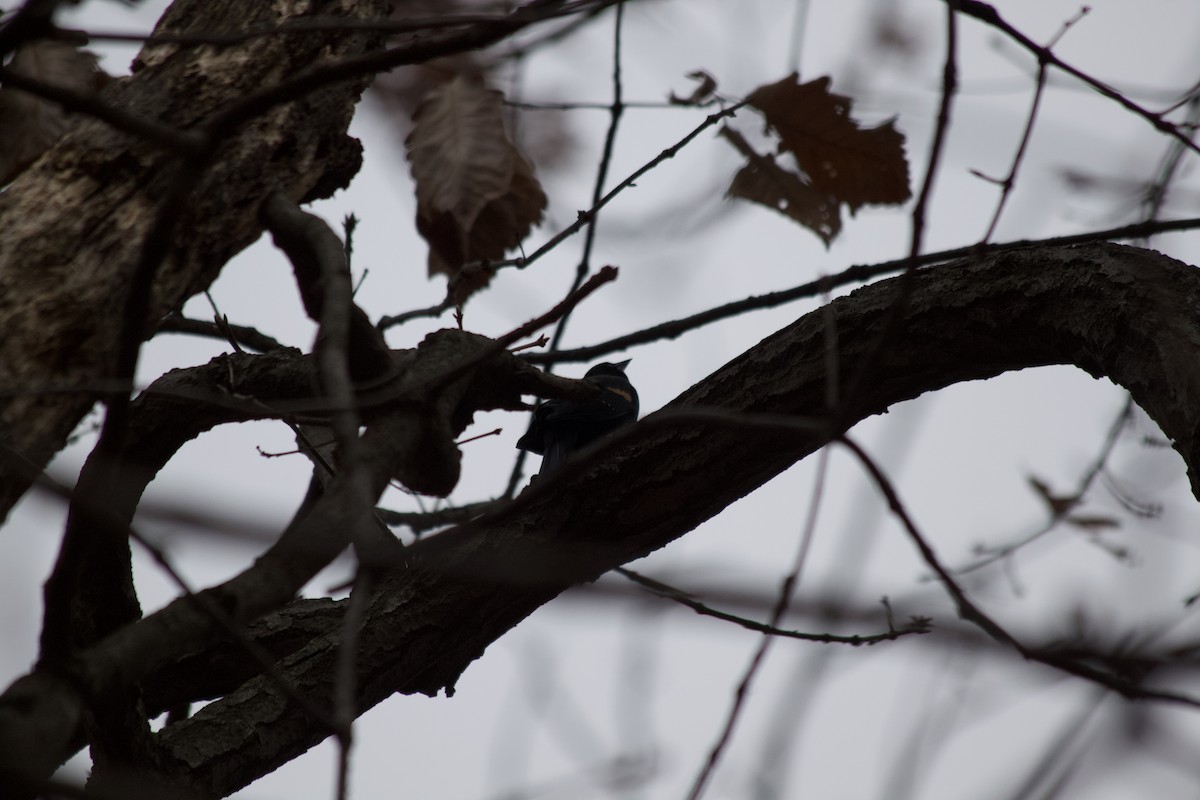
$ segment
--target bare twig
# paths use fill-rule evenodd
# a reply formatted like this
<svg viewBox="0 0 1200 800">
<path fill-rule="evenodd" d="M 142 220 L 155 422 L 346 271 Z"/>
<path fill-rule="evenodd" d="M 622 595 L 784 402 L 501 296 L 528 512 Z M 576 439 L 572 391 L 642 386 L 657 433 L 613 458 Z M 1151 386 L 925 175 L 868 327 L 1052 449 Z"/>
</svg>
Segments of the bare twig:
<svg viewBox="0 0 1200 800">
<path fill-rule="evenodd" d="M 1077 658 L 1047 650 L 1036 650 L 1025 646 L 973 603 L 938 558 L 905 509 L 890 481 L 868 454 L 851 439 L 843 435 L 837 440 L 855 455 L 871 477 L 893 512 L 929 567 L 937 574 L 939 580 L 955 602 L 960 617 L 978 627 L 992 639 L 1013 649 L 1027 660 L 1040 663 L 1105 687 L 1129 699 L 1154 700 L 1200 708 L 1200 699 L 1179 693 L 1148 688 L 1123 676 L 1090 666 Z"/>
<path fill-rule="evenodd" d="M 495 341 L 472 358 L 454 366 L 430 381 L 427 386 L 427 391 L 434 392 L 449 384 L 479 364 L 507 349 L 510 345 L 552 323 L 568 312 L 601 286 L 616 279 L 619 270 L 614 266 L 608 265 L 603 267 L 577 290 L 544 314 L 499 337 Z"/>
<path fill-rule="evenodd" d="M 957 0 L 947 0 L 946 37 L 947 50 L 943 68 L 942 90 L 934 134 L 924 180 L 912 216 L 912 232 L 909 256 L 914 259 L 922 252 L 926 211 L 933 189 L 944 148 L 946 136 L 949 129 L 951 109 L 958 85 L 957 50 Z M 902 306 L 902 301 L 896 304 Z"/>
<path fill-rule="evenodd" d="M 380 508 L 376 512 L 387 525 L 408 527 L 417 535 L 434 528 L 465 522 L 483 513 L 494 509 L 500 501 L 494 500 L 483 501 L 429 511 L 401 512 Z"/>
<path fill-rule="evenodd" d="M 859 394 L 858 388 L 865 382 L 872 379 L 878 365 L 884 361 L 887 351 L 895 346 L 895 337 L 908 306 L 914 281 L 915 263 L 923 248 L 926 209 L 934 187 L 950 122 L 950 113 L 957 87 L 957 0 L 947 0 L 948 6 L 946 18 L 946 54 L 944 62 L 942 88 L 934 135 L 925 175 L 912 215 L 909 262 L 905 267 L 897 286 L 896 294 L 880 324 L 876 341 L 851 375 L 843 395 L 851 404 Z"/>
<path fill-rule="evenodd" d="M 192 319 L 174 311 L 160 322 L 156 334 L 179 333 L 227 340 L 230 333 L 239 345 L 262 353 L 284 349 L 285 345 L 252 327 L 233 324 L 226 321 L 221 324 L 211 321 Z"/>
<path fill-rule="evenodd" d="M 614 571 L 652 593 L 691 609 L 698 614 L 733 623 L 748 630 L 784 638 L 790 638 L 821 643 L 844 644 L 853 646 L 872 645 L 885 641 L 892 641 L 908 635 L 929 633 L 929 626 L 922 621 L 914 621 L 903 627 L 890 627 L 886 633 L 862 635 L 841 635 L 825 633 L 807 633 L 784 629 L 719 610 L 699 601 L 684 591 L 624 567 Z"/>
<path fill-rule="evenodd" d="M 1001 193 L 991 220 L 981 242 L 988 242 L 993 235 L 1015 184 L 1016 177 L 1030 141 L 1046 85 L 1048 63 L 1043 59 L 1039 59 L 1034 94 L 1019 144 L 1006 177 L 996 182 L 1001 186 Z M 1059 42 L 1070 28 L 1089 12 L 1088 6 L 1084 6 L 1071 18 L 1066 21 L 1046 46 L 1047 51 Z"/>
<path fill-rule="evenodd" d="M 655 157 L 637 169 L 603 196 L 592 208 L 580 212 L 573 223 L 556 234 L 527 256 L 488 264 L 489 268 L 496 270 L 506 267 L 524 269 L 545 255 L 567 239 L 577 233 L 597 215 L 600 210 L 626 189 L 635 185 L 637 180 L 659 165 L 673 157 L 704 131 L 726 118 L 734 116 L 745 104 L 741 102 L 709 115 L 705 120 L 674 144 L 662 151 Z M 376 324 L 381 331 L 414 318 L 429 316 L 438 316 L 454 306 L 453 300 L 448 296 L 440 303 L 428 308 L 415 310 L 391 317 L 385 317 Z"/>
<path fill-rule="evenodd" d="M 607 179 L 620 121 L 624 110 L 622 80 L 621 45 L 624 2 L 619 0 L 616 5 L 613 41 L 613 71 L 612 76 L 613 98 L 610 108 L 610 119 L 602 149 L 593 189 L 592 206 L 598 208 Z M 590 271 L 590 259 L 594 244 L 598 220 L 598 215 L 594 213 L 586 226 L 583 249 L 570 292 L 574 292 L 587 277 Z M 556 326 L 550 344 L 550 352 L 556 351 L 561 343 L 570 315 L 569 311 L 561 317 Z"/>
<path fill-rule="evenodd" d="M 689 800 L 699 800 L 703 793 L 730 741 L 749 695 L 750 688 L 761 669 L 774 637 L 764 636 L 746 668 L 736 690 L 725 721 L 704 765 L 695 780 L 689 793 Z M 828 449 L 824 448 L 820 451 L 817 471 L 799 546 L 793 563 L 780 588 L 770 618 L 769 626 L 776 629 L 786 614 L 810 550 L 815 533 L 817 519 L 828 474 Z"/>
<path fill-rule="evenodd" d="M 984 555 L 968 564 L 954 569 L 954 573 L 961 576 L 979 570 L 1008 557 L 1052 531 L 1076 508 L 1076 504 L 1072 503 L 1051 511 L 1050 518 L 1034 531 L 1013 542 L 997 547 L 990 547 Z M 1112 422 L 1101 448 L 1096 457 L 1077 483 L 1075 491 L 1070 496 L 1079 500 L 1087 493 L 1097 478 L 1102 474 L 1123 429 L 1128 425 L 1133 409 L 1133 399 L 1127 396 L 1126 401 Z"/>
<path fill-rule="evenodd" d="M 621 49 L 624 0 L 617 2 L 614 25 L 613 44 L 613 71 L 612 75 L 613 99 L 609 107 L 610 119 L 602 149 L 593 190 L 592 209 L 598 212 L 608 174 L 617 133 L 624 108 L 623 99 Z M 590 270 L 590 260 L 595 238 L 598 214 L 594 212 L 587 222 L 584 245 L 569 292 L 575 292 L 586 278 Z M 511 497 L 522 480 L 527 451 L 518 448 L 504 495 Z M 569 312 L 562 316 L 555 327 L 549 346 L 549 352 L 553 353 L 559 349 L 570 316 Z M 552 364 L 547 366 L 547 371 L 552 370 Z"/>
<path fill-rule="evenodd" d="M 801 299 L 817 296 L 825 291 L 900 272 L 912 266 L 927 266 L 959 258 L 984 255 L 1010 249 L 1078 244 L 1097 241 L 1133 239 L 1157 233 L 1200 228 L 1200 217 L 1175 220 L 1136 223 L 1103 230 L 1037 240 L 1022 240 L 982 245 L 974 245 L 867 265 L 854 265 L 839 273 L 808 282 L 792 288 L 746 298 L 712 308 L 690 316 L 666 322 L 596 344 L 552 353 L 529 354 L 522 357 L 532 363 L 541 364 L 589 361 L 609 353 L 625 350 L 632 346 L 667 339 L 672 339 L 697 328 L 750 311 L 771 308 Z"/>
<path fill-rule="evenodd" d="M 1082 82 L 1100 94 L 1114 101 L 1132 113 L 1148 122 L 1159 131 L 1180 141 L 1187 149 L 1200 153 L 1200 147 L 1179 127 L 1165 120 L 1163 114 L 1151 111 L 1129 99 L 1126 95 L 1061 60 L 1048 48 L 1037 44 L 1002 18 L 994 6 L 978 0 L 945 0 L 953 6 L 957 5 L 959 12 L 979 20 L 999 30 L 1026 49 L 1040 61 L 1052 65 Z"/>
</svg>

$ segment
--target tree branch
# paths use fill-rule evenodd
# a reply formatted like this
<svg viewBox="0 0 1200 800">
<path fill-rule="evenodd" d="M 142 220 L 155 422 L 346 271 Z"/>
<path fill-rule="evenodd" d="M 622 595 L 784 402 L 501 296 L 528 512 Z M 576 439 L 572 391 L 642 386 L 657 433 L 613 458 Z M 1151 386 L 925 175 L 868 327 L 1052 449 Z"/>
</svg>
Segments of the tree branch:
<svg viewBox="0 0 1200 800">
<path fill-rule="evenodd" d="M 0 345 L 0 386 L 17 393 L 0 400 L 0 426 L 6 445 L 40 468 L 55 453 L 98 395 L 88 387 L 116 374 L 122 327 L 144 337 L 161 318 L 211 282 L 228 259 L 259 237 L 262 232 L 255 213 L 265 187 L 278 187 L 294 198 L 326 196 L 347 182 L 359 165 L 359 145 L 345 133 L 367 76 L 319 88 L 306 97 L 261 112 L 200 163 L 198 181 L 170 237 L 158 237 L 149 251 L 142 244 L 164 199 L 171 195 L 174 155 L 95 119 L 83 119 L 0 196 L 0 218 L 6 230 L 0 245 L 0 322 L 6 334 Z M 319 38 L 276 37 L 218 51 L 161 46 L 144 49 L 134 75 L 109 84 L 101 99 L 118 112 L 178 130 L 195 129 L 216 113 L 263 86 L 274 84 L 324 59 L 351 57 L 378 49 L 384 34 L 351 31 Z M 250 25 L 279 22 L 276 7 L 219 0 L 182 0 L 172 4 L 159 28 L 176 32 L 222 30 L 234 19 Z M 376 19 L 387 10 L 384 0 L 317 1 L 309 12 Z M 154 278 L 134 308 L 139 317 L 95 313 L 95 309 L 122 309 L 142 258 L 144 276 Z M 27 487 L 27 477 L 7 468 L 0 472 L 0 512 L 5 512 Z M 58 383 L 79 387 L 79 391 L 46 396 L 33 388 Z M 134 347 L 125 342 L 126 364 Z"/>
<path fill-rule="evenodd" d="M 777 424 L 756 429 L 721 421 L 722 414 L 792 414 L 823 410 L 825 390 L 824 311 L 818 310 L 776 333 L 680 396 L 664 410 L 612 437 L 595 454 L 528 490 L 508 506 L 408 548 L 413 567 L 388 579 L 369 606 L 358 658 L 361 711 L 396 693 L 452 691 L 459 674 L 494 640 L 564 589 L 666 545 L 829 440 L 818 424 L 783 433 Z M 1186 462 L 1198 496 L 1200 408 L 1190 400 L 1200 394 L 1200 367 L 1193 355 L 1200 343 L 1200 323 L 1191 309 L 1200 304 L 1200 273 L 1157 253 L 1113 245 L 1082 247 L 1014 250 L 916 272 L 905 319 L 889 357 L 844 408 L 847 424 L 937 388 L 1032 366 L 1067 363 L 1123 384 L 1162 428 Z M 213 794 L 228 794 L 325 737 L 265 680 L 254 679 L 233 694 L 159 734 L 159 743 L 176 757 L 171 769 Z M 895 279 L 871 286 L 834 301 L 844 376 L 875 343 L 873 332 L 896 297 Z M 328 634 L 291 656 L 288 670 L 299 685 L 328 682 L 334 663 L 336 634 Z M 227 712 L 265 721 L 262 726 L 238 729 L 225 723 Z M 192 757 L 198 740 L 209 746 L 205 757 Z M 1073 665 L 1040 658 L 1055 668 Z"/>
</svg>

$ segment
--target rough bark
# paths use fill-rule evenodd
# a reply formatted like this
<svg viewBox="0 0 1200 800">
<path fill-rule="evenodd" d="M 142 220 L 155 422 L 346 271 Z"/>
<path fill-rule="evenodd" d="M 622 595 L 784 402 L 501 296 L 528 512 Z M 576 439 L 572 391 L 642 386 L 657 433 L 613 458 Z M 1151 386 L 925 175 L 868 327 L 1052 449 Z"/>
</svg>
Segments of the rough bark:
<svg viewBox="0 0 1200 800">
<path fill-rule="evenodd" d="M 1198 497 L 1197 431 L 1200 389 L 1200 272 L 1159 254 L 1112 244 L 1069 248 L 1028 248 L 916 272 L 902 322 L 874 357 L 900 279 L 871 285 L 797 320 L 688 390 L 663 410 L 606 443 L 601 452 L 526 492 L 508 507 L 409 549 L 409 563 L 374 592 L 359 643 L 360 708 L 365 710 L 394 693 L 451 691 L 459 675 L 492 642 L 560 591 L 668 544 L 811 452 L 828 438 L 820 432 L 746 425 L 747 415 L 797 415 L 853 422 L 900 402 L 954 383 L 1038 365 L 1070 364 L 1123 385 L 1162 428 L 1184 460 Z M 164 773 L 209 794 L 226 795 L 297 755 L 330 733 L 261 676 L 155 737 Z M 88 692 L 144 676 L 146 653 L 174 647 L 156 613 L 81 655 L 82 669 L 67 683 L 34 672 L 0 698 L 0 746 L 38 734 L 64 757 L 73 737 L 68 727 L 85 712 Z M 331 630 L 280 661 L 292 684 L 319 704 L 329 703 L 339 634 Z M 838 325 L 838 362 L 844 385 L 867 357 L 877 366 L 830 416 L 825 408 L 827 359 L 824 326 Z M 679 416 L 690 409 L 709 413 Z"/>
<path fill-rule="evenodd" d="M 395 693 L 451 691 L 458 676 L 490 643 L 568 585 L 594 579 L 606 570 L 667 544 L 813 450 L 820 438 L 747 429 L 737 424 L 736 413 L 822 415 L 826 382 L 823 327 L 830 317 L 818 310 L 759 344 L 670 403 L 660 425 L 650 418 L 610 447 L 605 458 L 521 497 L 506 512 L 442 535 L 415 550 L 422 566 L 398 575 L 374 597 L 360 642 L 359 677 L 363 710 Z M 857 390 L 853 420 L 886 410 L 890 405 L 948 385 L 1033 366 L 1068 363 L 1123 384 L 1159 423 L 1186 462 L 1196 491 L 1196 397 L 1200 376 L 1194 355 L 1200 342 L 1200 275 L 1192 268 L 1148 251 L 1106 245 L 1067 249 L 1029 249 L 948 265 L 916 275 L 909 310 L 877 372 Z M 160 741 L 177 759 L 174 770 L 219 793 L 234 790 L 248 776 L 316 743 L 328 735 L 260 678 L 163 733 Z M 889 281 L 859 291 L 831 306 L 839 331 L 841 372 L 847 376 L 875 344 L 898 281 Z M 332 631 L 284 661 L 288 676 L 319 697 L 329 697 L 339 633 Z M 730 419 L 700 426 L 693 417 L 671 425 L 666 413 L 699 406 L 730 413 Z M 264 735 L 281 748 L 255 768 L 247 750 Z M 252 738 L 227 725 L 233 715 L 259 721 Z"/>
<path fill-rule="evenodd" d="M 0 459 L 0 507 L 6 512 L 29 484 L 28 470 L 14 470 L 13 457 L 38 470 L 60 447 L 79 419 L 108 386 L 130 278 L 162 202 L 175 188 L 181 156 L 95 120 L 83 120 L 0 197 L 0 355 L 0 428 L 9 458 Z M 211 282 L 228 259 L 260 236 L 256 210 L 265 192 L 276 187 L 294 199 L 324 197 L 346 184 L 358 168 L 361 147 L 345 133 L 368 75 L 326 86 L 296 101 L 269 108 L 231 129 L 212 153 L 199 159 L 199 173 L 155 278 L 144 330 Z M 210 117 L 261 87 L 275 84 L 309 67 L 378 49 L 381 35 L 357 32 L 264 38 L 228 47 L 161 46 L 143 51 L 136 74 L 111 84 L 102 98 L 118 111 L 186 132 L 200 131 Z M 157 31 L 212 32 L 315 14 L 368 18 L 384 16 L 390 4 L 384 0 L 321 0 L 311 3 L 244 4 L 223 0 L 182 0 L 173 4 Z"/>
</svg>

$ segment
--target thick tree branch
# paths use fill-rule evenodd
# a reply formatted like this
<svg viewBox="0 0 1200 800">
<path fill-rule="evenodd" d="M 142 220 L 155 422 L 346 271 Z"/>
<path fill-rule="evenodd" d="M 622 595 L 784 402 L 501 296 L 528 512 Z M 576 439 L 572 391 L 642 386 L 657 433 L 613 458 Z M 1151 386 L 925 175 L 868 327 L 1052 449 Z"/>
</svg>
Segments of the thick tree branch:
<svg viewBox="0 0 1200 800">
<path fill-rule="evenodd" d="M 528 490 L 508 506 L 409 548 L 410 566 L 389 577 L 371 599 L 359 649 L 360 710 L 397 693 L 452 691 L 458 676 L 491 642 L 570 585 L 587 581 L 674 540 L 828 441 L 832 432 L 818 419 L 781 436 L 778 426 L 731 425 L 721 417 L 733 414 L 820 414 L 826 391 L 825 319 L 837 315 L 839 356 L 846 376 L 876 343 L 877 331 L 897 293 L 893 279 L 858 290 L 769 337 L 673 401 L 668 408 L 608 440 L 594 458 L 580 461 Z M 1200 364 L 1194 357 L 1200 343 L 1200 272 L 1157 253 L 1114 245 L 1081 247 L 1018 249 L 916 272 L 906 313 L 887 357 L 854 397 L 842 395 L 845 420 L 856 421 L 928 391 L 1035 365 L 1070 364 L 1122 384 L 1161 427 L 1187 465 L 1199 496 Z M 192 718 L 169 726 L 156 736 L 168 774 L 214 795 L 228 794 L 329 735 L 266 679 L 256 678 Z M 186 618 L 170 607 L 85 651 L 73 685 L 37 672 L 20 680 L 0 701 L 0 755 L 36 733 L 55 748 L 68 748 L 87 693 L 140 680 L 182 646 L 177 638 L 163 638 Z M 339 635 L 330 632 L 290 656 L 281 664 L 291 683 L 327 699 L 332 684 Z M 236 579 L 220 595 L 245 618 L 266 606 L 261 572 L 253 581 Z M 328 536 L 341 522 L 335 507 L 309 516 L 303 525 L 313 536 Z M 274 570 L 296 571 L 281 561 Z"/>
<path fill-rule="evenodd" d="M 525 492 L 508 507 L 409 548 L 415 566 L 392 577 L 373 598 L 360 647 L 360 708 L 367 709 L 394 693 L 451 691 L 459 675 L 490 643 L 565 588 L 664 546 L 825 443 L 829 435 L 800 429 L 789 437 L 769 425 L 761 432 L 719 422 L 720 413 L 803 414 L 823 409 L 826 380 L 823 327 L 828 310 L 819 310 L 773 335 L 677 398 L 669 407 L 610 440 L 595 459 L 580 462 Z M 889 354 L 856 397 L 845 397 L 847 420 L 858 420 L 930 390 L 1032 366 L 1069 363 L 1124 385 L 1158 423 L 1184 459 L 1199 496 L 1200 364 L 1193 356 L 1200 344 L 1200 272 L 1159 254 L 1112 244 L 1069 248 L 1031 248 L 960 261 L 916 273 L 907 311 Z M 160 734 L 160 744 L 175 756 L 174 771 L 214 794 L 228 794 L 325 737 L 266 680 L 254 679 L 230 696 Z M 834 301 L 843 376 L 868 352 L 897 290 L 893 279 Z M 284 666 L 297 685 L 329 687 L 335 661 L 336 635 L 331 633 L 292 655 Z M 671 409 L 719 409 L 711 426 L 695 413 L 670 420 Z M 259 721 L 252 729 L 225 724 L 229 713 Z M 201 741 L 208 747 L 202 756 L 192 744 Z"/>
<path fill-rule="evenodd" d="M 306 312 L 312 320 L 322 327 L 315 350 L 320 360 L 324 341 L 345 360 L 345 378 L 352 381 L 383 380 L 394 375 L 395 367 L 385 341 L 363 310 L 353 302 L 352 282 L 343 243 L 322 219 L 301 210 L 285 194 L 274 192 L 265 200 L 260 213 L 277 246 L 285 252 L 292 264 Z M 328 367 L 321 371 L 329 393 L 338 382 Z M 336 400 L 348 409 L 350 386 L 345 384 Z"/>
<path fill-rule="evenodd" d="M 555 386 L 541 372 L 497 348 L 493 340 L 451 329 L 429 336 L 412 355 L 401 354 L 406 366 L 387 410 L 375 410 L 360 443 L 357 468 L 339 470 L 319 497 L 302 507 L 277 542 L 241 574 L 220 585 L 178 600 L 136 624 L 127 625 L 73 655 L 67 663 L 53 663 L 14 685 L 9 706 L 0 698 L 0 796 L 7 780 L 23 785 L 41 780 L 79 744 L 76 731 L 39 732 L 47 714 L 64 724 L 78 725 L 102 699 L 133 688 L 155 668 L 218 641 L 223 631 L 204 606 L 220 608 L 231 621 L 249 621 L 290 601 L 298 589 L 347 546 L 347 521 L 364 504 L 368 509 L 393 478 L 425 490 L 448 492 L 458 479 L 459 455 L 454 442 L 476 410 L 525 408 L 519 397 Z M 153 392 L 135 406 L 124 455 L 126 480 L 107 512 L 114 526 L 126 524 L 146 483 L 182 442 L 215 424 L 255 415 L 276 416 L 283 412 L 253 397 L 238 396 L 234 363 L 261 369 L 259 389 L 268 389 L 276 371 L 302 381 L 290 388 L 302 393 L 314 373 L 293 351 L 262 356 L 227 356 L 197 370 L 182 370 L 169 376 L 185 382 L 203 372 L 201 395 L 214 405 L 211 411 L 191 396 L 163 396 Z M 64 576 L 47 595 L 69 612 L 76 598 L 69 576 L 87 570 L 77 553 L 87 553 L 85 544 L 60 559 Z M 18 740 L 30 734 L 49 742 L 37 761 L 8 759 L 23 753 Z M 67 692 L 50 702 L 61 711 L 53 714 L 28 696 L 31 687 L 52 686 Z M 441 385 L 440 378 L 464 363 L 472 366 L 449 385 Z M 235 382 L 223 396 L 224 369 Z M 27 709 L 40 718 L 19 722 Z"/>
</svg>

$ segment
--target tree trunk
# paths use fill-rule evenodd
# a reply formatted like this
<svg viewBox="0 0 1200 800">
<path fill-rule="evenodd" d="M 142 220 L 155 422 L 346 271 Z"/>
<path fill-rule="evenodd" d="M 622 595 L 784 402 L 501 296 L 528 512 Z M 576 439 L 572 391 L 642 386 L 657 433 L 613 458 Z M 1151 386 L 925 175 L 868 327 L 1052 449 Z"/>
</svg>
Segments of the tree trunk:
<svg viewBox="0 0 1200 800">
<path fill-rule="evenodd" d="M 166 237 L 164 258 L 153 266 L 150 302 L 143 319 L 129 320 L 135 333 L 150 335 L 157 321 L 214 280 L 225 263 L 262 234 L 257 211 L 263 197 L 274 187 L 296 200 L 323 198 L 347 184 L 361 163 L 360 143 L 346 134 L 356 104 L 370 77 L 366 73 L 270 108 L 250 109 L 196 152 L 178 153 L 94 119 L 82 119 L 58 144 L 0 195 L 0 382 L 0 453 L 0 515 L 6 513 L 96 400 L 130 387 L 113 385 L 114 364 L 132 280 L 149 237 Z M 212 117 L 260 89 L 311 68 L 378 49 L 384 38 L 376 32 L 324 32 L 318 34 L 262 37 L 231 46 L 160 45 L 144 49 L 133 75 L 110 84 L 101 98 L 124 116 L 158 124 L 204 144 Z M 274 24 L 303 15 L 377 19 L 388 12 L 387 0 L 320 0 L 310 3 L 239 3 L 228 0 L 178 0 L 156 28 L 158 33 L 210 33 Z M 166 230 L 155 227 L 164 201 L 174 195 L 183 205 L 178 223 Z"/>
</svg>

